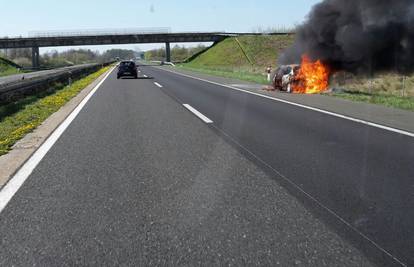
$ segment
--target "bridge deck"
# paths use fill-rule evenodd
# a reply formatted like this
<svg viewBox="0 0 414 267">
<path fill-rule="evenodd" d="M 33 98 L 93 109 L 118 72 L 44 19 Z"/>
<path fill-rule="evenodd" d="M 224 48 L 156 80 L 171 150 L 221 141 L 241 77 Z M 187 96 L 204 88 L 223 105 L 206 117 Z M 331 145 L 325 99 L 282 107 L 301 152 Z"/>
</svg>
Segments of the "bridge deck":
<svg viewBox="0 0 414 267">
<path fill-rule="evenodd" d="M 62 46 L 102 45 L 121 44 L 154 43 L 169 43 L 192 42 L 215 42 L 220 41 L 228 37 L 244 35 L 262 35 L 255 33 L 235 33 L 213 32 L 206 33 L 200 32 L 198 33 L 163 33 L 141 34 L 122 34 L 100 35 L 70 36 L 42 37 L 9 38 L 0 39 L 0 49 L 15 48 L 47 47 Z M 273 33 L 276 34 L 284 35 L 292 33 Z"/>
</svg>

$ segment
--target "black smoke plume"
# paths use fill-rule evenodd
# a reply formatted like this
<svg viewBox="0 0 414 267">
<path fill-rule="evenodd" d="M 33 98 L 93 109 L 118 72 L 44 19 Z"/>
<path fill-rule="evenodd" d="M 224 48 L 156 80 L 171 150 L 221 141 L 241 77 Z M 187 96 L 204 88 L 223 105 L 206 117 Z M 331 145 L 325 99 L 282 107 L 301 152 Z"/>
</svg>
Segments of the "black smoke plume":
<svg viewBox="0 0 414 267">
<path fill-rule="evenodd" d="M 298 28 L 294 45 L 283 54 L 279 63 L 283 64 L 300 63 L 301 55 L 306 53 L 314 60 L 319 59 L 329 64 L 335 69 L 356 72 L 373 72 L 381 70 L 393 70 L 401 72 L 412 72 L 414 68 L 414 0 L 325 0 L 313 7 L 304 24 Z"/>
</svg>

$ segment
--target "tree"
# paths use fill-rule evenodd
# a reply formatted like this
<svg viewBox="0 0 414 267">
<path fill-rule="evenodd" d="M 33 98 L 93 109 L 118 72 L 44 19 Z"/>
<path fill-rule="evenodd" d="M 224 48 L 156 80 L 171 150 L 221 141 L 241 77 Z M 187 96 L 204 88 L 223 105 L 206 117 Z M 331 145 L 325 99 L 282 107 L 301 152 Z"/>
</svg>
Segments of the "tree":
<svg viewBox="0 0 414 267">
<path fill-rule="evenodd" d="M 188 47 L 176 45 L 172 47 L 171 51 L 172 61 L 175 62 L 179 62 L 183 61 L 193 55 L 205 49 L 206 48 L 204 45 L 200 44 L 198 46 L 194 47 Z M 153 60 L 154 61 L 161 61 L 165 60 L 166 56 L 166 52 L 164 48 L 161 48 L 157 49 L 153 49 L 145 52 L 145 59 L 149 61 Z"/>
<path fill-rule="evenodd" d="M 112 50 L 108 50 L 102 54 L 101 59 L 103 61 L 109 61 L 119 58 L 122 60 L 128 60 L 134 58 L 135 58 L 135 51 L 131 50 L 119 49 L 110 49 Z"/>
</svg>

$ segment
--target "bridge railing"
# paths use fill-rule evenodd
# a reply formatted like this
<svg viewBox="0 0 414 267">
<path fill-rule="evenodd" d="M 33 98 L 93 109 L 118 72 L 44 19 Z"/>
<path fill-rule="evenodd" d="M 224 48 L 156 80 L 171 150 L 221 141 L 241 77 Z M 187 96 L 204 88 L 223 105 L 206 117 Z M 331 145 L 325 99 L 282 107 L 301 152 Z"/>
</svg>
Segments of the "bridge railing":
<svg viewBox="0 0 414 267">
<path fill-rule="evenodd" d="M 114 29 L 95 29 L 81 30 L 59 31 L 35 31 L 29 32 L 28 36 L 33 38 L 40 37 L 67 37 L 86 36 L 90 36 L 113 35 L 125 35 L 148 34 L 164 34 L 171 33 L 171 28 L 165 27 L 157 27 L 155 28 L 136 28 Z"/>
</svg>

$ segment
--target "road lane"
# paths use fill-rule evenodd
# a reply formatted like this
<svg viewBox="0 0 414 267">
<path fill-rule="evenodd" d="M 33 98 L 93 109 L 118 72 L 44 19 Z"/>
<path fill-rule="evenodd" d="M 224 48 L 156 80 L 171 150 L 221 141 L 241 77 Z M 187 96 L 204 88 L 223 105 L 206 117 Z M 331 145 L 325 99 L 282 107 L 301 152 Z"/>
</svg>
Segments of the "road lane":
<svg viewBox="0 0 414 267">
<path fill-rule="evenodd" d="M 403 261 L 414 265 L 414 229 L 412 225 L 414 218 L 413 176 L 414 172 L 414 139 L 408 136 L 402 135 L 309 110 L 259 97 L 175 74 L 151 67 L 145 67 L 145 73 L 164 85 L 164 91 L 180 101 L 191 105 L 215 122 L 217 127 L 267 165 L 314 198 L 321 204 L 336 214 L 380 246 Z"/>
<path fill-rule="evenodd" d="M 274 175 L 269 175 L 215 133 L 213 129 L 167 95 L 149 79 L 117 79 L 113 72 L 65 131 L 0 215 L 0 266 L 25 266 L 29 265 L 52 266 L 83 265 L 260 265 L 367 266 L 371 265 L 361 253 L 324 224 L 274 180 Z"/>
</svg>

